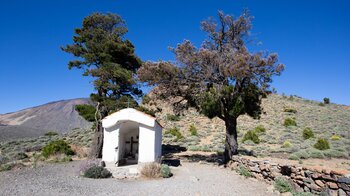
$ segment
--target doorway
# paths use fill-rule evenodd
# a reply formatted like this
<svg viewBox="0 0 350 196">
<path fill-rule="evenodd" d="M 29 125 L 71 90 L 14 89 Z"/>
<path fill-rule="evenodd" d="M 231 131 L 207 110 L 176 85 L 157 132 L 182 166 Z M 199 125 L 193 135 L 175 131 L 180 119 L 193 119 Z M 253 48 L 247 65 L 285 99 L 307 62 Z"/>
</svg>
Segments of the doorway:
<svg viewBox="0 0 350 196">
<path fill-rule="evenodd" d="M 120 128 L 119 135 L 119 161 L 118 165 L 129 165 L 136 164 L 138 163 L 139 151 L 139 124 L 135 122 L 129 121 L 122 123 Z"/>
</svg>

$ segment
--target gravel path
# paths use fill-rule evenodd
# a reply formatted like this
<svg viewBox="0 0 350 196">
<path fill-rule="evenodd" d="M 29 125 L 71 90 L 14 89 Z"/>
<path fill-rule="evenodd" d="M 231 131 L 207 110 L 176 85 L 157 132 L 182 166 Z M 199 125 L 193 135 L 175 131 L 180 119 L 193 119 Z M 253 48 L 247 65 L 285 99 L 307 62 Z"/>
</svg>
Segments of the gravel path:
<svg viewBox="0 0 350 196">
<path fill-rule="evenodd" d="M 41 167 L 35 169 L 27 168 L 15 171 L 0 172 L 0 195 L 90 195 L 178 195 L 234 195 L 279 195 L 271 191 L 271 186 L 254 179 L 246 179 L 227 169 L 221 168 L 211 165 L 184 162 L 181 166 L 172 169 L 174 176 L 168 179 L 159 179 L 153 180 L 145 179 L 129 180 L 101 179 L 97 180 L 78 177 L 77 172 L 81 163 L 77 161 L 61 164 L 52 164 Z"/>
</svg>

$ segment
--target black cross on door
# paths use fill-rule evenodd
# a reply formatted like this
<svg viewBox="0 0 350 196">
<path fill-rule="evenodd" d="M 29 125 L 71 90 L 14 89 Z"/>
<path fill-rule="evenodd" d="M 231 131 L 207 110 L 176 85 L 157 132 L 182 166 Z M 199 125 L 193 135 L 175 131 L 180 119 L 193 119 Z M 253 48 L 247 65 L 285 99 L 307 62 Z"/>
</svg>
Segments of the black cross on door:
<svg viewBox="0 0 350 196">
<path fill-rule="evenodd" d="M 128 141 L 125 143 L 130 143 L 130 153 L 134 152 L 133 151 L 133 146 L 134 144 L 138 144 L 138 141 L 134 141 L 133 137 L 132 136 L 130 142 Z"/>
</svg>

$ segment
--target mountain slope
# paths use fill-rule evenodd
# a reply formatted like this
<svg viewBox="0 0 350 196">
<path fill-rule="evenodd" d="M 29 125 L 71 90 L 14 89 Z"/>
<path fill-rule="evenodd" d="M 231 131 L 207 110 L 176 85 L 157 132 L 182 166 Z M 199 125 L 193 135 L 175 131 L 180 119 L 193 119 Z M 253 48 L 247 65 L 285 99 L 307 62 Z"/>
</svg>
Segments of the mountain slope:
<svg viewBox="0 0 350 196">
<path fill-rule="evenodd" d="M 65 133 L 75 128 L 86 128 L 91 126 L 91 124 L 81 117 L 75 110 L 75 105 L 82 104 L 93 104 L 89 99 L 73 99 L 71 100 L 66 100 L 53 102 L 49 103 L 39 106 L 22 110 L 17 112 L 9 113 L 0 115 L 0 140 L 14 139 L 28 137 L 34 137 L 42 135 L 49 131 L 54 131 L 60 133 Z"/>
<path fill-rule="evenodd" d="M 304 99 L 296 96 L 284 96 L 273 94 L 266 99 L 263 99 L 262 105 L 264 112 L 259 120 L 255 120 L 245 115 L 238 117 L 238 141 L 241 150 L 249 150 L 260 156 L 277 156 L 288 157 L 291 153 L 302 152 L 306 151 L 313 156 L 321 153 L 313 148 L 318 138 L 326 138 L 330 143 L 332 149 L 323 153 L 328 153 L 332 156 L 346 156 L 350 150 L 350 107 L 342 105 L 330 104 L 323 105 L 318 102 Z M 211 120 L 192 109 L 185 112 L 184 115 L 180 116 L 178 121 L 172 121 L 168 116 L 173 114 L 169 103 L 157 100 L 149 103 L 145 106 L 155 109 L 157 108 L 162 109 L 156 115 L 165 130 L 163 138 L 163 143 L 176 144 L 187 148 L 191 150 L 214 151 L 223 151 L 225 139 L 225 126 L 223 121 L 217 118 Z M 260 125 L 267 130 L 263 133 L 259 134 L 260 144 L 255 144 L 250 141 L 242 142 L 243 137 L 246 132 L 254 129 Z M 184 137 L 184 139 L 178 139 L 165 131 L 176 127 L 177 127 Z M 315 137 L 307 140 L 303 140 L 303 131 L 307 126 L 315 133 Z M 287 127 L 283 125 L 285 118 L 295 119 L 297 125 Z M 191 136 L 189 129 L 191 125 L 195 126 L 198 132 L 198 136 Z M 283 145 L 286 141 L 290 142 L 292 146 L 284 147 Z M 332 139 L 332 135 L 340 136 L 340 140 Z M 288 109 L 292 109 L 296 112 L 288 112 Z"/>
</svg>

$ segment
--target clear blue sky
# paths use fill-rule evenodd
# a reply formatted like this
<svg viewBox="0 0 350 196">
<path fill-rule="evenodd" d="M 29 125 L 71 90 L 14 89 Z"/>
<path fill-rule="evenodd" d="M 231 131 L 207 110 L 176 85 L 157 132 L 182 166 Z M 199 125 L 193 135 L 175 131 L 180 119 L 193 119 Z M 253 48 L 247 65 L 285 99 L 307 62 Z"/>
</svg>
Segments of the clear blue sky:
<svg viewBox="0 0 350 196">
<path fill-rule="evenodd" d="M 248 7 L 255 18 L 253 22 L 253 33 L 263 44 L 256 49 L 266 50 L 279 53 L 280 61 L 286 65 L 286 69 L 282 76 L 275 79 L 273 85 L 279 93 L 294 94 L 313 100 L 321 100 L 325 97 L 329 97 L 333 102 L 350 105 L 350 37 L 350 1 L 346 0 L 282 0 L 200 0 L 153 1 L 111 0 L 54 0 L 50 1 L 26 0 L 13 0 L 9 1 L 1 0 L 0 13 L 0 113 L 10 112 L 57 100 L 84 97 L 88 97 L 92 90 L 91 79 L 82 77 L 79 70 L 67 70 L 67 63 L 72 57 L 60 50 L 60 46 L 72 43 L 73 29 L 80 26 L 84 17 L 94 12 L 111 12 L 119 14 L 126 20 L 129 31 L 126 37 L 134 43 L 137 53 L 142 60 L 173 60 L 174 56 L 167 48 L 188 39 L 199 45 L 205 37 L 199 28 L 200 21 L 210 16 L 216 16 L 218 9 L 230 14 L 239 15 L 244 7 Z"/>
</svg>

